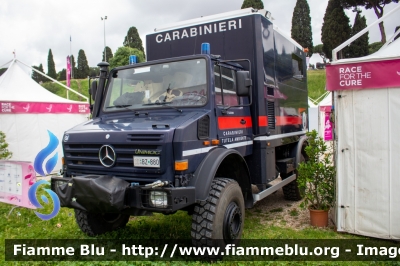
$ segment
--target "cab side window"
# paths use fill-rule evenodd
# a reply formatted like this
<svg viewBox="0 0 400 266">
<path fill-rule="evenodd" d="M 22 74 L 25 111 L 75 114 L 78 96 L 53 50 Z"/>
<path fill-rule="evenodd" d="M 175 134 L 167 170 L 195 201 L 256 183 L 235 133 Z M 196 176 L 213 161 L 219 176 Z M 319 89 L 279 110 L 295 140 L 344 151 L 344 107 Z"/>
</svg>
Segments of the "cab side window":
<svg viewBox="0 0 400 266">
<path fill-rule="evenodd" d="M 221 66 L 216 65 L 214 68 L 215 86 L 215 91 L 216 95 L 215 99 L 217 105 L 231 106 L 238 105 L 239 102 L 236 93 L 236 78 L 235 71 Z M 221 81 L 222 83 L 222 89 L 221 86 Z"/>
</svg>

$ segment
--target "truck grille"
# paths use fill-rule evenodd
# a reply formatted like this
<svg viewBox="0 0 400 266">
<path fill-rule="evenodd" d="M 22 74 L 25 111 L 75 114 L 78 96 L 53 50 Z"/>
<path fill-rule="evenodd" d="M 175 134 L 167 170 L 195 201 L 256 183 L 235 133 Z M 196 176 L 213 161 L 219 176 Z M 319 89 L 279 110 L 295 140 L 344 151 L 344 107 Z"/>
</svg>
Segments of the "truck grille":
<svg viewBox="0 0 400 266">
<path fill-rule="evenodd" d="M 129 167 L 131 170 L 133 166 L 133 158 L 136 149 L 147 150 L 162 150 L 164 139 L 164 134 L 127 134 L 126 144 L 116 143 L 106 143 L 113 147 L 116 153 L 117 159 L 116 163 L 112 168 L 123 167 Z M 64 150 L 66 163 L 75 168 L 87 168 L 84 166 L 89 166 L 93 169 L 97 169 L 97 165 L 100 169 L 104 169 L 99 159 L 99 150 L 105 144 L 68 144 L 64 143 Z"/>
</svg>

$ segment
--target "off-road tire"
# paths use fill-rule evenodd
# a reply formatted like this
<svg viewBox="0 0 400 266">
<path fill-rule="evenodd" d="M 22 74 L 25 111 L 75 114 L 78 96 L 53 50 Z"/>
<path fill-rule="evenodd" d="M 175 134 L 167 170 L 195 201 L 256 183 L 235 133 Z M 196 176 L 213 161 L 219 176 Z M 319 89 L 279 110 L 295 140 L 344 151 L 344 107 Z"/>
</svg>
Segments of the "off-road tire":
<svg viewBox="0 0 400 266">
<path fill-rule="evenodd" d="M 75 209 L 75 218 L 77 223 L 81 230 L 89 236 L 94 236 L 102 234 L 119 229 L 125 227 L 129 219 L 129 215 L 125 214 L 114 214 L 108 213 L 110 214 L 91 213 L 84 211 Z"/>
<path fill-rule="evenodd" d="M 296 179 L 282 188 L 284 196 L 285 199 L 288 200 L 293 201 L 297 201 L 301 200 L 304 196 L 304 189 L 299 189 L 297 179 L 298 173 L 295 169 L 294 174 L 296 174 Z M 304 162 L 306 157 L 305 152 L 303 146 L 300 156 L 300 162 Z M 281 173 L 282 180 L 283 180 L 292 174 L 282 175 Z"/>
<path fill-rule="evenodd" d="M 194 207 L 194 212 L 192 216 L 192 225 L 191 234 L 193 242 L 198 245 L 214 245 L 223 246 L 230 243 L 237 243 L 240 239 L 242 234 L 245 217 L 245 213 L 244 200 L 241 188 L 236 181 L 226 178 L 215 178 L 212 183 L 210 188 L 209 195 L 205 201 L 198 204 Z"/>
<path fill-rule="evenodd" d="M 298 186 L 297 179 L 295 179 L 295 180 L 288 184 L 281 189 L 283 189 L 284 197 L 286 200 L 295 201 L 301 200 L 303 198 L 302 193 Z M 284 177 L 281 178 L 284 179 Z"/>
</svg>

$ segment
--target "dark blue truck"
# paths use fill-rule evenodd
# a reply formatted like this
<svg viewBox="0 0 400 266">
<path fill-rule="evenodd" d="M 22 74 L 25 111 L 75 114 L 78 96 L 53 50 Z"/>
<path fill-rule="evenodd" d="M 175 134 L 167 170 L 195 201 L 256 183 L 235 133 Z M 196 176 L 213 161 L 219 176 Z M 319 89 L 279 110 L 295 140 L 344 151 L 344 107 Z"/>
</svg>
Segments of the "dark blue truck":
<svg viewBox="0 0 400 266">
<path fill-rule="evenodd" d="M 255 203 L 281 188 L 288 200 L 300 200 L 301 196 L 296 180 L 296 166 L 304 157 L 305 134 L 307 129 L 307 111 L 308 104 L 305 54 L 301 46 L 283 34 L 268 18 L 268 11 L 249 9 L 241 10 L 187 21 L 161 29 L 146 37 L 147 62 L 110 69 L 105 61 L 99 64 L 101 71 L 99 79 L 92 84 L 90 92 L 94 101 L 92 108 L 92 119 L 65 132 L 62 143 L 64 153 L 63 178 L 52 178 L 52 189 L 58 194 L 62 206 L 74 208 L 77 224 L 86 234 L 93 236 L 125 226 L 130 216 L 148 215 L 154 212 L 170 214 L 182 209 L 192 215 L 192 238 L 196 240 L 223 239 L 226 244 L 241 238 L 245 216 L 245 208 L 251 208 Z"/>
</svg>

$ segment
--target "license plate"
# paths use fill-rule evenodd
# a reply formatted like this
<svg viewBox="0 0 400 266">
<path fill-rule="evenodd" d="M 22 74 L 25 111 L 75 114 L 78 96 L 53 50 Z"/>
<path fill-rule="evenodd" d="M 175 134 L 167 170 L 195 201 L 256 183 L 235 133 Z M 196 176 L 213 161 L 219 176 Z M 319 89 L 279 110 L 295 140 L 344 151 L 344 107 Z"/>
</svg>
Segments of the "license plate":
<svg viewBox="0 0 400 266">
<path fill-rule="evenodd" d="M 160 168 L 160 159 L 161 158 L 152 156 L 153 157 L 141 156 L 133 156 L 133 162 L 135 167 L 145 167 L 156 168 Z"/>
</svg>

